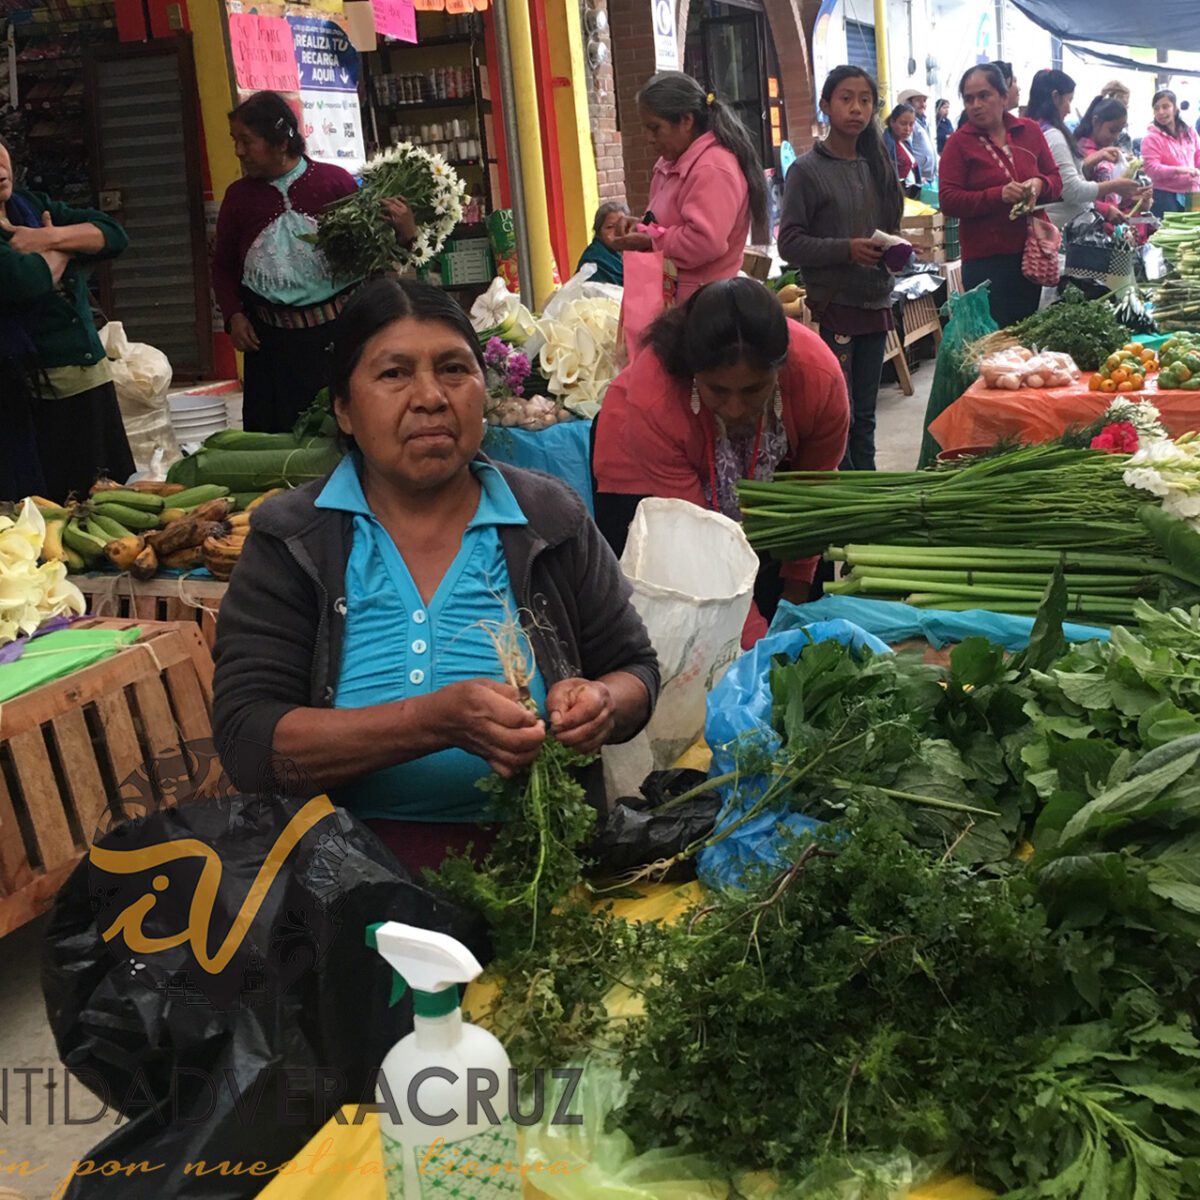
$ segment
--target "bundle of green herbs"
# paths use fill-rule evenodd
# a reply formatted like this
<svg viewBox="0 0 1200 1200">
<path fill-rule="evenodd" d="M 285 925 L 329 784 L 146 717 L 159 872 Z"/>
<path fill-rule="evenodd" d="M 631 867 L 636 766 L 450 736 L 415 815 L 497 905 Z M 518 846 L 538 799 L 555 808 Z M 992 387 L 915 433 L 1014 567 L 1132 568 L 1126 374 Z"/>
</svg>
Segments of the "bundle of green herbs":
<svg viewBox="0 0 1200 1200">
<path fill-rule="evenodd" d="M 1137 603 L 1138 628 L 1068 649 L 1060 631 L 1068 597 L 1060 576 L 1050 590 L 1027 651 L 1012 657 L 980 638 L 958 645 L 944 669 L 909 655 L 859 656 L 828 642 L 772 668 L 773 723 L 782 743 L 771 764 L 749 753 L 745 771 L 773 775 L 764 801 L 824 819 L 816 834 L 789 847 L 788 866 L 705 898 L 676 926 L 634 925 L 596 908 L 581 879 L 583 846 L 593 821 L 561 746 L 547 742 L 547 787 L 534 805 L 528 779 L 499 784 L 506 829 L 481 871 L 455 860 L 440 872 L 441 884 L 488 913 L 498 954 L 489 971 L 501 985 L 487 1016 L 520 1065 L 561 1065 L 588 1055 L 609 1055 L 632 1080 L 628 1099 L 614 1120 L 640 1150 L 671 1146 L 703 1156 L 718 1178 L 766 1167 L 788 1178 L 907 1154 L 974 1177 L 1012 1200 L 1183 1200 L 1200 1195 L 1200 1048 L 1195 1029 L 1200 943 L 1200 610 L 1159 612 Z M 639 994 L 645 1015 L 614 1022 L 606 1013 L 605 996 L 619 984 Z"/>
<path fill-rule="evenodd" d="M 1065 289 L 1060 300 L 1026 318 L 1006 331 L 1015 337 L 1022 345 L 1069 354 L 1082 371 L 1097 371 L 1108 356 L 1129 341 L 1129 330 L 1119 319 L 1105 297 L 1089 302 L 1079 289 L 1071 285 Z"/>
</svg>

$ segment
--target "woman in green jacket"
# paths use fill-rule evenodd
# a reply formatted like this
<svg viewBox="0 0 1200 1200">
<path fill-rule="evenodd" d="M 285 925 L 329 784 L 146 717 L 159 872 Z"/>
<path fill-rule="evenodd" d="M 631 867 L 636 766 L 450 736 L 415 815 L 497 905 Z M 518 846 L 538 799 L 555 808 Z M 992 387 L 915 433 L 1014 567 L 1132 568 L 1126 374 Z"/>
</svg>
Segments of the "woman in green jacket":
<svg viewBox="0 0 1200 1200">
<path fill-rule="evenodd" d="M 19 428 L 23 411 L 34 436 L 41 477 L 40 493 L 60 502 L 71 492 L 83 496 L 101 472 L 123 482 L 134 470 L 108 362 L 92 317 L 86 281 L 90 264 L 121 254 L 129 240 L 119 223 L 99 211 L 72 208 L 38 193 L 16 189 L 13 165 L 6 145 L 0 140 L 0 393 L 6 419 L 11 407 Z M 0 493 L 27 494 L 29 473 L 11 450 L 0 461 Z"/>
</svg>

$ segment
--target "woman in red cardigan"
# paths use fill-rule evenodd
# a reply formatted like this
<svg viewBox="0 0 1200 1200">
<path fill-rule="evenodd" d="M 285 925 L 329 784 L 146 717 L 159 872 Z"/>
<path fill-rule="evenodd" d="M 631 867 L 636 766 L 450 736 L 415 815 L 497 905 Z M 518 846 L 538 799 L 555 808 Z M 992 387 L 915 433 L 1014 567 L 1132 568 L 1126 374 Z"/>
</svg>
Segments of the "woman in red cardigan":
<svg viewBox="0 0 1200 1200">
<path fill-rule="evenodd" d="M 741 277 L 706 284 L 683 305 L 662 315 L 647 333 L 647 349 L 609 385 L 595 431 L 594 460 L 596 524 L 619 556 L 638 502 L 649 496 L 684 499 L 740 521 L 736 485 L 741 478 L 771 479 L 778 470 L 833 470 L 843 461 L 849 424 L 849 403 L 844 375 L 833 353 L 816 334 L 787 319 L 775 295 L 755 280 Z M 764 563 L 754 595 L 760 612 L 769 621 L 780 598 L 804 600 L 813 577 L 816 559 L 783 564 L 782 572 Z"/>
<path fill-rule="evenodd" d="M 301 236 L 315 232 L 319 214 L 328 204 L 357 190 L 355 179 L 343 168 L 309 159 L 294 111 L 278 93 L 258 92 L 229 113 L 230 131 L 245 176 L 228 187 L 219 212 L 213 263 L 213 289 L 235 348 L 245 353 L 243 423 L 247 430 L 274 432 L 289 431 L 298 416 L 329 381 L 330 326 L 359 280 L 335 277 L 321 253 Z M 411 212 L 401 200 L 384 201 L 386 214 L 403 242 L 413 240 L 416 231 Z"/>
<path fill-rule="evenodd" d="M 989 280 L 991 313 L 1001 329 L 1038 310 L 1042 286 L 1025 278 L 1021 268 L 1027 228 L 1026 219 L 1010 219 L 1011 207 L 1026 199 L 1042 204 L 1061 198 L 1062 181 L 1052 154 L 1038 123 L 1010 115 L 1005 108 L 1008 89 L 998 68 L 992 63 L 968 69 L 959 86 L 968 121 L 949 138 L 940 163 L 939 204 L 945 214 L 959 218 L 964 285 L 969 289 Z"/>
</svg>

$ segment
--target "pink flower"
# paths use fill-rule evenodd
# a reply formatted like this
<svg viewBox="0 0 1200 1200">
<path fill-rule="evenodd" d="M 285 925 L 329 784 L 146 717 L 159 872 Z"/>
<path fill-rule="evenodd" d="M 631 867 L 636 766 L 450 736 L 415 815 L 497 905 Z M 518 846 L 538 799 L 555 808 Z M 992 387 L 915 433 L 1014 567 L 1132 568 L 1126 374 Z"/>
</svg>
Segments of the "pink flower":
<svg viewBox="0 0 1200 1200">
<path fill-rule="evenodd" d="M 1135 453 L 1139 447 L 1139 441 L 1136 429 L 1130 422 L 1120 422 L 1107 425 L 1101 431 L 1091 442 L 1091 448 L 1113 453 Z"/>
</svg>

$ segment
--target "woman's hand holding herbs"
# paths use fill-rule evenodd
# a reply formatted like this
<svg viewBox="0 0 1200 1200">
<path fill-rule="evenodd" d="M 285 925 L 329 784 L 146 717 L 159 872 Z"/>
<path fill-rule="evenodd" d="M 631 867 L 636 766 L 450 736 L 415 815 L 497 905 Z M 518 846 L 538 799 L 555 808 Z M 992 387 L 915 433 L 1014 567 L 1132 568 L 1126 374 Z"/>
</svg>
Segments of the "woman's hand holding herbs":
<svg viewBox="0 0 1200 1200">
<path fill-rule="evenodd" d="M 578 678 L 568 678 L 552 686 L 547 695 L 546 707 L 552 735 L 564 745 L 582 754 L 595 753 L 609 740 L 615 727 L 616 709 L 612 693 L 606 683 Z"/>
<path fill-rule="evenodd" d="M 518 689 L 486 678 L 447 685 L 428 698 L 437 704 L 437 721 L 447 745 L 455 746 L 484 759 L 495 773 L 506 778 L 516 775 L 535 759 L 546 737 L 546 725 L 537 715 L 523 704 Z"/>
</svg>

